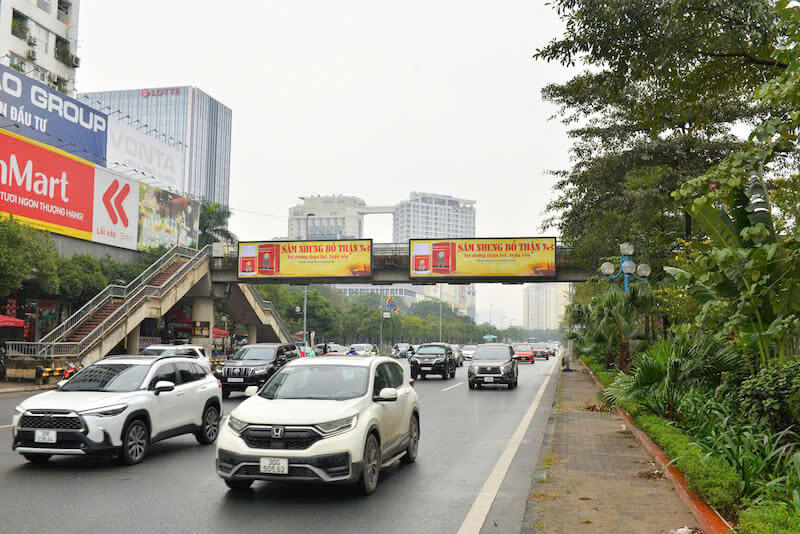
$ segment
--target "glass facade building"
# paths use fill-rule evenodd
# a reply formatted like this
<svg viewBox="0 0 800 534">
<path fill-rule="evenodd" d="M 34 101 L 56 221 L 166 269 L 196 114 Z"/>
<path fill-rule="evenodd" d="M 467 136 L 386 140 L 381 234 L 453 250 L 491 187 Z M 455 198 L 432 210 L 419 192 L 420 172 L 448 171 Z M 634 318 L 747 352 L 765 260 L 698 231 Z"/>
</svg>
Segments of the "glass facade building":
<svg viewBox="0 0 800 534">
<path fill-rule="evenodd" d="M 110 118 L 119 120 L 171 146 L 183 149 L 184 155 L 183 193 L 193 199 L 229 206 L 231 140 L 232 128 L 232 110 L 197 88 L 188 86 L 165 88 L 153 88 L 81 93 L 79 99 L 108 114 Z"/>
</svg>

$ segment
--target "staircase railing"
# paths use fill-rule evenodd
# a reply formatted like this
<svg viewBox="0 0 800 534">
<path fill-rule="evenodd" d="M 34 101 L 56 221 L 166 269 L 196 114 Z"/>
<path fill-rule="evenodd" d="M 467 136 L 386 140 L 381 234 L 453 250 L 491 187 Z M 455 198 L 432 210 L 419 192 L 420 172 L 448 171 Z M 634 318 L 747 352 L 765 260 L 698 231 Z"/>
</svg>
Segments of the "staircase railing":
<svg viewBox="0 0 800 534">
<path fill-rule="evenodd" d="M 174 247 L 183 249 L 172 256 L 185 255 L 188 250 L 194 252 L 190 259 L 171 275 L 165 282 L 158 286 L 140 284 L 125 296 L 124 302 L 79 342 L 40 341 L 36 342 L 6 342 L 7 351 L 8 355 L 20 355 L 50 357 L 65 355 L 80 356 L 100 338 L 126 316 L 147 297 L 160 298 L 170 290 L 198 265 L 201 261 L 210 256 L 211 246 L 209 245 L 199 251 L 182 247 Z"/>
<path fill-rule="evenodd" d="M 197 253 L 196 249 L 176 245 L 169 250 L 132 281 L 126 285 L 110 284 L 83 306 L 55 328 L 38 341 L 45 343 L 59 341 L 74 328 L 81 324 L 110 299 L 115 298 L 124 298 L 136 291 L 149 280 L 173 261 L 175 257 L 191 257 Z"/>
<path fill-rule="evenodd" d="M 271 301 L 265 300 L 255 288 L 250 284 L 240 284 L 247 288 L 257 301 L 263 310 L 268 311 L 271 313 L 288 343 L 292 339 L 292 335 L 279 313 Z"/>
</svg>

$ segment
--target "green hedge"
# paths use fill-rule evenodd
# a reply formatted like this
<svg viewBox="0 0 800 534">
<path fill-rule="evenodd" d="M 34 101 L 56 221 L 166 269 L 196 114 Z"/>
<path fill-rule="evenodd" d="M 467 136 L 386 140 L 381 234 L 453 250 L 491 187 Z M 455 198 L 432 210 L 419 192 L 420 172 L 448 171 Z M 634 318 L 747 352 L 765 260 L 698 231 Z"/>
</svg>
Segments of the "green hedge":
<svg viewBox="0 0 800 534">
<path fill-rule="evenodd" d="M 612 371 L 606 370 L 604 366 L 588 356 L 582 356 L 581 359 L 592 371 L 604 387 L 610 385 L 616 377 L 617 371 Z"/>
<path fill-rule="evenodd" d="M 772 502 L 753 506 L 741 512 L 740 521 L 736 531 L 740 534 L 795 534 L 800 532 L 800 514 L 785 504 Z"/>
<path fill-rule="evenodd" d="M 739 491 L 742 483 L 736 470 L 719 458 L 712 457 L 704 458 L 703 450 L 697 445 L 693 444 L 691 436 L 670 424 L 668 420 L 652 415 L 644 415 L 636 419 L 637 423 L 666 453 L 680 472 L 685 476 L 690 488 L 710 505 L 729 517 L 735 516 L 735 506 L 738 500 Z"/>
</svg>

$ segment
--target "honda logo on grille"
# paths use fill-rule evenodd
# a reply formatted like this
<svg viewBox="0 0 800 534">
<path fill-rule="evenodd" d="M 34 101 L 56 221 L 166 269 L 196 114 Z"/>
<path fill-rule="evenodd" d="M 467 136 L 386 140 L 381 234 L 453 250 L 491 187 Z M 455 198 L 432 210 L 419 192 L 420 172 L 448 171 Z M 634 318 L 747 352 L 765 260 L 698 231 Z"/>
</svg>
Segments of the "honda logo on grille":
<svg viewBox="0 0 800 534">
<path fill-rule="evenodd" d="M 276 439 L 280 439 L 283 438 L 284 432 L 284 427 L 280 426 L 275 426 L 273 427 L 272 428 L 272 437 Z"/>
</svg>

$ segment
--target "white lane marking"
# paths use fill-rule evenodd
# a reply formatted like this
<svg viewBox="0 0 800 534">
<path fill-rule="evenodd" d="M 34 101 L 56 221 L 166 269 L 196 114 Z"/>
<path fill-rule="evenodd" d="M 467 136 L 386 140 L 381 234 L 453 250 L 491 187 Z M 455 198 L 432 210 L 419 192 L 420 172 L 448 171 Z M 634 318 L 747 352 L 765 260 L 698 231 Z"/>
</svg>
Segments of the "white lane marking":
<svg viewBox="0 0 800 534">
<path fill-rule="evenodd" d="M 443 392 L 451 390 L 464 384 L 464 382 L 460 382 L 445 388 L 440 391 L 444 391 Z"/>
<path fill-rule="evenodd" d="M 523 418 L 479 493 L 458 531 L 458 534 L 479 534 L 496 496 L 528 428 L 539 406 L 553 373 L 552 371 L 546 377 L 531 405 Z"/>
<path fill-rule="evenodd" d="M 7 428 L 11 428 L 13 426 L 10 424 L 6 425 L 4 425 L 0 426 L 0 430 L 7 429 Z"/>
</svg>

